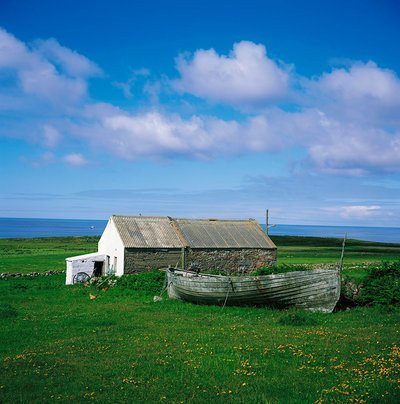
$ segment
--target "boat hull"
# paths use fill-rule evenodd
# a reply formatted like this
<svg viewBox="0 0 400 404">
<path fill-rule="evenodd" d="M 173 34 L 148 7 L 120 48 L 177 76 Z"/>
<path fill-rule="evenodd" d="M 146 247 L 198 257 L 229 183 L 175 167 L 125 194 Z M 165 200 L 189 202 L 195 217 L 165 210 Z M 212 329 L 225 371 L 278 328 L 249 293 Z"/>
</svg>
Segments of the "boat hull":
<svg viewBox="0 0 400 404">
<path fill-rule="evenodd" d="M 169 297 L 199 304 L 219 305 L 256 306 L 263 305 L 283 308 L 292 306 L 312 311 L 325 312 L 332 312 L 340 296 L 340 270 L 334 270 L 320 269 L 259 276 L 225 276 L 198 274 L 193 272 L 174 269 L 167 269 L 167 283 Z"/>
</svg>

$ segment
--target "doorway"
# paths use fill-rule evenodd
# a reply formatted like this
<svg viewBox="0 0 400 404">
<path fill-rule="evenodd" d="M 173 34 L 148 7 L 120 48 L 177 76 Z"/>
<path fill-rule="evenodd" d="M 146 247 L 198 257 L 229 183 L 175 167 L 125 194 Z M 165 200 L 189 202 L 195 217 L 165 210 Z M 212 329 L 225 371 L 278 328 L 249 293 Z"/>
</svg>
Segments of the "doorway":
<svg viewBox="0 0 400 404">
<path fill-rule="evenodd" d="M 96 277 L 101 277 L 103 274 L 103 270 L 104 262 L 102 261 L 94 261 L 94 267 L 93 276 Z"/>
</svg>

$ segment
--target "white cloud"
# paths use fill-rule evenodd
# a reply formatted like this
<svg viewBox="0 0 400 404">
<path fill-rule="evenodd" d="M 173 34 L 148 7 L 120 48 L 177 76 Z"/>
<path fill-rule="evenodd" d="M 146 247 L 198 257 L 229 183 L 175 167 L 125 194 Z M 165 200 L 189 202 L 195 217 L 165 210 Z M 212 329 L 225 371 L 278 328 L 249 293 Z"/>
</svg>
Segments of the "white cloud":
<svg viewBox="0 0 400 404">
<path fill-rule="evenodd" d="M 50 125 L 44 125 L 43 132 L 43 142 L 45 147 L 50 148 L 54 148 L 58 145 L 60 140 L 61 140 L 61 136 L 58 130 L 52 126 Z"/>
<path fill-rule="evenodd" d="M 102 73 L 101 69 L 94 63 L 84 56 L 68 48 L 62 46 L 53 38 L 46 40 L 36 40 L 34 49 L 37 52 L 53 64 L 57 66 L 65 73 L 72 77 L 81 77 L 81 78 L 101 75 Z"/>
<path fill-rule="evenodd" d="M 62 160 L 69 165 L 77 167 L 83 166 L 87 164 L 88 164 L 88 162 L 84 157 L 82 154 L 76 153 L 70 153 L 72 154 L 68 154 L 63 157 Z"/>
<path fill-rule="evenodd" d="M 223 102 L 242 107 L 264 105 L 255 115 L 239 113 L 230 119 L 196 113 L 197 102 L 191 106 L 190 114 L 171 113 L 161 106 L 136 112 L 124 110 L 115 105 L 90 101 L 88 94 L 89 77 L 101 74 L 100 68 L 86 57 L 61 45 L 54 39 L 36 41 L 31 45 L 26 44 L 0 28 L 0 71 L 4 93 L 0 98 L 0 109 L 13 112 L 2 116 L 2 136 L 26 137 L 50 150 L 59 147 L 62 133 L 64 142 L 83 141 L 123 159 L 156 158 L 182 156 L 202 159 L 235 154 L 296 149 L 301 156 L 307 155 L 308 169 L 343 175 L 364 175 L 370 172 L 400 172 L 400 80 L 394 71 L 381 68 L 372 62 L 365 63 L 357 62 L 310 80 L 302 78 L 302 89 L 298 85 L 296 101 L 286 110 L 266 104 L 287 95 L 290 73 L 267 56 L 265 46 L 243 41 L 236 43 L 228 56 L 220 55 L 213 50 L 198 50 L 190 57 L 180 57 L 176 63 L 181 76 L 174 84 L 175 88 L 209 100 Z M 147 82 L 145 89 L 157 105 L 160 100 L 170 100 L 159 82 Z M 133 70 L 130 82 L 120 83 L 127 96 L 132 96 L 134 80 L 149 76 L 149 70 Z M 88 162 L 80 154 L 72 154 L 64 157 L 66 163 L 78 165 Z M 180 105 L 179 95 L 172 93 L 173 105 Z M 20 122 L 13 118 L 18 111 Z"/>
<path fill-rule="evenodd" d="M 17 68 L 23 66 L 28 55 L 28 51 L 25 45 L 14 37 L 6 31 L 0 27 L 0 68 Z"/>
<path fill-rule="evenodd" d="M 376 216 L 381 215 L 382 207 L 378 205 L 354 205 L 350 206 L 345 206 L 334 208 L 327 208 L 324 210 L 331 212 L 339 214 L 340 217 L 346 219 L 350 218 L 351 219 L 362 219 Z"/>
<path fill-rule="evenodd" d="M 400 133 L 395 134 L 391 134 L 376 128 L 364 128 L 351 125 L 344 125 L 338 124 L 332 130 L 328 128 L 323 135 L 326 135 L 309 146 L 309 155 L 312 160 L 320 170 L 333 173 L 356 175 L 363 175 L 372 171 L 385 171 L 392 172 L 400 170 Z"/>
<path fill-rule="evenodd" d="M 222 155 L 240 154 L 246 152 L 254 152 L 280 150 L 283 145 L 266 118 L 262 116 L 251 117 L 242 122 L 220 119 L 213 117 L 195 116 L 185 119 L 177 114 L 168 114 L 155 110 L 137 114 L 132 114 L 107 104 L 102 104 L 89 107 L 86 112 L 88 119 L 87 125 L 75 126 L 73 130 L 76 135 L 87 139 L 96 147 L 101 147 L 106 149 L 111 153 L 130 160 L 144 157 L 157 158 L 181 155 L 203 159 L 211 158 Z"/>
<path fill-rule="evenodd" d="M 87 88 L 86 81 L 79 79 L 72 79 L 58 75 L 54 66 L 45 62 L 36 65 L 31 68 L 22 70 L 18 73 L 22 89 L 26 94 L 35 96 L 42 100 L 45 100 L 58 105 L 64 104 L 70 104 L 74 105 L 79 101 L 86 96 Z"/>
<path fill-rule="evenodd" d="M 383 172 L 394 172 L 400 170 L 400 129 L 394 132 L 388 131 L 383 128 L 364 125 L 358 122 L 342 120 L 317 109 L 305 109 L 299 112 L 267 111 L 266 114 L 269 118 L 270 126 L 281 140 L 283 145 L 287 148 L 296 146 L 304 148 L 308 155 L 309 162 L 317 170 L 333 174 L 350 175 L 364 175 L 370 172 L 378 171 Z"/>
<path fill-rule="evenodd" d="M 332 116 L 342 121 L 350 121 L 360 125 L 376 125 L 387 128 L 400 125 L 400 117 L 398 113 L 400 106 L 400 80 L 396 73 L 388 69 L 381 68 L 371 61 L 367 63 L 355 62 L 347 68 L 335 69 L 329 73 L 325 73 L 317 79 L 306 81 L 307 94 L 309 98 L 307 102 L 316 104 Z"/>
<path fill-rule="evenodd" d="M 346 122 L 341 122 L 321 111 L 309 108 L 299 112 L 287 112 L 276 109 L 269 109 L 258 115 L 248 117 L 242 121 L 221 119 L 216 117 L 193 115 L 187 118 L 155 109 L 138 113 L 130 113 L 112 105 L 103 103 L 88 106 L 84 112 L 85 119 L 65 129 L 76 136 L 89 142 L 95 148 L 106 150 L 111 154 L 127 160 L 184 156 L 191 158 L 206 159 L 227 155 L 237 155 L 245 153 L 282 151 L 292 148 L 301 148 L 308 156 L 309 168 L 332 174 L 359 176 L 372 171 L 393 172 L 400 170 L 400 133 L 390 133 L 380 128 L 366 127 Z"/>
<path fill-rule="evenodd" d="M 289 74 L 274 61 L 267 56 L 265 46 L 246 41 L 233 44 L 233 49 L 228 56 L 218 55 L 214 49 L 206 50 L 197 50 L 191 58 L 183 55 L 179 56 L 177 60 L 177 68 L 182 78 L 173 83 L 174 87 L 181 92 L 185 92 L 214 101 L 218 101 L 239 106 L 263 102 L 276 101 L 286 94 L 288 86 Z"/>
<path fill-rule="evenodd" d="M 34 45 L 29 47 L 4 30 L 0 28 L 0 73 L 7 72 L 16 78 L 14 92 L 20 91 L 20 97 L 31 96 L 38 100 L 48 102 L 53 107 L 61 108 L 62 107 L 75 106 L 87 96 L 87 77 L 100 74 L 100 69 L 85 57 L 58 44 L 55 40 L 39 41 Z"/>
<path fill-rule="evenodd" d="M 379 68 L 374 62 L 369 61 L 368 63 L 356 63 L 350 66 L 349 70 L 343 69 L 336 69 L 329 73 L 324 73 L 317 83 L 321 90 L 325 92 L 330 93 L 333 98 L 351 101 L 353 102 L 371 100 L 381 104 L 390 105 L 400 103 L 400 83 L 398 78 L 394 72 L 388 69 Z"/>
</svg>

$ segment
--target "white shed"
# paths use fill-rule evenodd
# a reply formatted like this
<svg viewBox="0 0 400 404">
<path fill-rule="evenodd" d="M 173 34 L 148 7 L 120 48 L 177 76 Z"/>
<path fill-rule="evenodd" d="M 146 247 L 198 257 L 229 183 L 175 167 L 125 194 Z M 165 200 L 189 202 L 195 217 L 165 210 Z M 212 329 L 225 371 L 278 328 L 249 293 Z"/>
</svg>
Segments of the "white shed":
<svg viewBox="0 0 400 404">
<path fill-rule="evenodd" d="M 66 258 L 66 283 L 67 285 L 75 283 L 78 273 L 91 277 L 94 275 L 100 276 L 104 274 L 108 265 L 108 260 L 106 255 L 97 252 L 73 257 Z"/>
</svg>

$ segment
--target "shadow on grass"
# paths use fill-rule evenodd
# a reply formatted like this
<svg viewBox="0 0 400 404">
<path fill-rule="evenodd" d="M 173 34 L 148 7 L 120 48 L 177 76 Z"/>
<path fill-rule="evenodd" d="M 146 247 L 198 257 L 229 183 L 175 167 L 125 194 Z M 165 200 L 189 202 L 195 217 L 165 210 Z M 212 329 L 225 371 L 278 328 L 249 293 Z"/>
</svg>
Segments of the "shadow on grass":
<svg viewBox="0 0 400 404">
<path fill-rule="evenodd" d="M 9 318 L 13 318 L 18 316 L 18 313 L 15 307 L 8 303 L 1 303 L 0 306 L 0 318 L 3 319 Z"/>
</svg>

